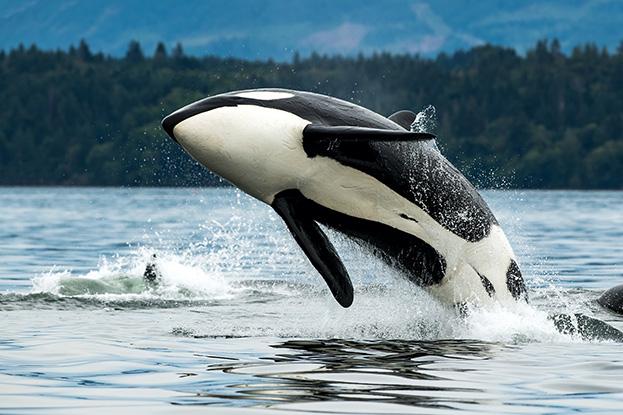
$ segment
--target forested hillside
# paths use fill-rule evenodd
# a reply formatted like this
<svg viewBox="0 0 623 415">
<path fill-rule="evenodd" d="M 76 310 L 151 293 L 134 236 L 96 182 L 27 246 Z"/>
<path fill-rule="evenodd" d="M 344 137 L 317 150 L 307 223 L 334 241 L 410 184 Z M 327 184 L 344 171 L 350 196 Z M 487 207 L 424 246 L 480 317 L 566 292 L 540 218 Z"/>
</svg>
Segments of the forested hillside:
<svg viewBox="0 0 623 415">
<path fill-rule="evenodd" d="M 623 47 L 613 54 L 590 45 L 579 46 L 569 55 L 562 54 L 557 42 L 540 42 L 523 57 L 508 48 L 485 46 L 428 60 L 415 56 L 382 54 L 354 58 L 313 56 L 286 63 L 186 56 L 180 46 L 169 52 L 161 45 L 147 57 L 134 41 L 122 59 L 92 53 L 84 42 L 71 50 L 51 52 L 22 47 L 0 54 L 0 185 L 205 185 L 219 182 L 190 160 L 159 128 L 160 119 L 176 108 L 208 95 L 240 88 L 279 87 L 316 91 L 354 101 L 386 115 L 403 108 L 417 111 L 430 104 L 437 108 L 439 145 L 446 156 L 479 185 L 542 188 L 596 188 L 623 189 Z"/>
</svg>

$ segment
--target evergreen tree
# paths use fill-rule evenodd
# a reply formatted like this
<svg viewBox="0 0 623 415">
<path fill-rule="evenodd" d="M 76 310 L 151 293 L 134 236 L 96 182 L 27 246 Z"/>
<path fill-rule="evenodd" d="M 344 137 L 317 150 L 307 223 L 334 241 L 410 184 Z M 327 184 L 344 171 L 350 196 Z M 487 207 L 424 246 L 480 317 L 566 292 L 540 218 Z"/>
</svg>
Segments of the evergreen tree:
<svg viewBox="0 0 623 415">
<path fill-rule="evenodd" d="M 518 187 L 623 189 L 620 173 L 623 169 L 623 42 L 615 54 L 591 45 L 577 45 L 569 56 L 562 52 L 559 41 L 540 41 L 522 57 L 511 49 L 488 45 L 427 59 L 410 55 L 379 54 L 352 57 L 312 55 L 306 59 L 295 53 L 292 63 L 186 56 L 178 42 L 168 59 L 164 43 L 157 44 L 153 56 L 145 57 L 138 42 L 132 41 L 124 58 L 118 59 L 92 53 L 84 39 L 67 51 L 43 51 L 33 45 L 27 48 L 22 44 L 6 53 L 0 50 L 0 99 L 4 107 L 0 114 L 0 184 L 157 185 L 210 185 L 222 183 L 182 152 L 160 128 L 160 118 L 179 107 L 206 96 L 232 90 L 265 87 L 279 87 L 315 91 L 353 101 L 386 115 L 401 109 L 419 110 L 430 104 L 436 105 L 439 122 L 436 131 L 442 152 L 470 178 L 485 186 L 496 186 L 496 177 L 505 177 L 509 185 Z"/>
<path fill-rule="evenodd" d="M 180 59 L 184 57 L 184 53 L 183 49 L 182 44 L 178 42 L 175 46 L 172 52 L 172 55 L 173 59 L 177 60 Z"/>
<path fill-rule="evenodd" d="M 167 56 L 166 48 L 164 44 L 162 42 L 158 42 L 158 43 L 154 52 L 154 60 L 158 61 L 162 61 L 166 60 Z"/>
<path fill-rule="evenodd" d="M 129 63 L 136 63 L 140 62 L 144 60 L 144 56 L 139 42 L 133 40 L 129 44 L 125 57 L 125 60 Z"/>
<path fill-rule="evenodd" d="M 76 52 L 76 56 L 81 60 L 84 61 L 88 61 L 92 58 L 92 54 L 89 48 L 89 47 L 84 39 L 82 39 L 79 44 L 78 48 Z"/>
</svg>

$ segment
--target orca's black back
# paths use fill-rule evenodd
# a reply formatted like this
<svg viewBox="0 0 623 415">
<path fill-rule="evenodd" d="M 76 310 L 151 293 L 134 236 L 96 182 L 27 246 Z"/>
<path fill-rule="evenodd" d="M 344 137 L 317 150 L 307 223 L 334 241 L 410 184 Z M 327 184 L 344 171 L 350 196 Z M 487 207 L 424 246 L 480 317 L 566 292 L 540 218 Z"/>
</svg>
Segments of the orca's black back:
<svg viewBox="0 0 623 415">
<path fill-rule="evenodd" d="M 390 142 L 376 141 L 335 141 L 331 142 L 324 148 L 313 147 L 316 154 L 329 157 L 343 164 L 357 169 L 374 177 L 422 209 L 444 227 L 466 240 L 476 242 L 488 235 L 492 224 L 498 224 L 486 203 L 472 185 L 438 150 L 433 141 Z M 297 93 L 298 95 L 279 104 L 275 102 L 271 103 L 271 107 L 283 106 L 283 109 L 294 113 L 316 124 L 331 126 L 354 126 L 398 130 L 405 130 L 392 121 L 372 111 L 357 105 L 326 96 L 308 93 Z"/>
</svg>

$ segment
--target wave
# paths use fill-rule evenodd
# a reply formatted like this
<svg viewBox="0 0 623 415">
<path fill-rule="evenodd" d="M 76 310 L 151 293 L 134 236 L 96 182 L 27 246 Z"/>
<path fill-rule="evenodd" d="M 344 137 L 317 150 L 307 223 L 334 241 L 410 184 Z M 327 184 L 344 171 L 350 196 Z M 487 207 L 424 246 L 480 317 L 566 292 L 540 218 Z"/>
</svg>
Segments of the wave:
<svg viewBox="0 0 623 415">
<path fill-rule="evenodd" d="M 211 305 L 222 303 L 267 301 L 299 294 L 310 289 L 318 295 L 323 295 L 323 287 L 313 287 L 303 283 L 294 283 L 279 279 L 251 278 L 234 265 L 224 266 L 222 260 L 209 253 L 198 255 L 190 250 L 181 254 L 140 248 L 128 255 L 101 259 L 97 268 L 84 274 L 77 274 L 67 270 L 59 270 L 55 267 L 31 280 L 32 286 L 28 292 L 7 292 L 0 295 L 0 309 L 28 308 L 34 305 L 48 308 L 87 307 L 111 306 L 127 309 L 156 308 L 168 308 L 184 306 Z M 158 280 L 155 285 L 143 278 L 147 265 L 153 263 L 154 253 L 157 259 L 155 263 L 158 271 Z"/>
<path fill-rule="evenodd" d="M 141 249 L 135 255 L 115 258 L 112 262 L 104 258 L 97 269 L 82 275 L 75 275 L 68 271 L 60 271 L 52 270 L 33 279 L 31 293 L 47 293 L 65 297 L 115 298 L 115 296 L 157 298 L 170 300 L 191 299 L 209 300 L 231 298 L 240 288 L 228 282 L 220 273 L 205 269 L 197 263 L 199 258 L 187 257 L 158 252 L 157 266 L 161 277 L 157 285 L 151 285 L 143 277 L 147 264 L 151 261 L 151 252 Z"/>
<path fill-rule="evenodd" d="M 531 304 L 470 310 L 466 317 L 461 317 L 454 308 L 442 305 L 423 290 L 404 280 L 389 268 L 377 264 L 372 268 L 383 277 L 366 281 L 356 280 L 355 302 L 351 308 L 345 310 L 336 304 L 319 277 L 311 282 L 307 271 L 290 273 L 288 280 L 272 275 L 258 275 L 241 271 L 237 265 L 214 258 L 211 254 L 156 252 L 159 277 L 157 286 L 146 282 L 143 276 L 146 267 L 152 260 L 153 250 L 141 248 L 124 257 L 103 258 L 96 269 L 82 275 L 55 269 L 35 277 L 30 291 L 22 293 L 11 292 L 0 295 L 0 310 L 57 309 L 102 309 L 129 310 L 189 308 L 203 316 L 200 323 L 184 323 L 171 329 L 170 334 L 197 337 L 238 337 L 259 336 L 317 338 L 428 340 L 449 339 L 475 339 L 492 342 L 574 342 L 587 340 L 577 333 L 561 334 L 550 317 L 556 313 L 584 313 L 619 324 L 621 320 L 608 315 L 594 305 L 595 292 L 584 290 L 563 290 L 544 280 L 532 278 Z"/>
</svg>

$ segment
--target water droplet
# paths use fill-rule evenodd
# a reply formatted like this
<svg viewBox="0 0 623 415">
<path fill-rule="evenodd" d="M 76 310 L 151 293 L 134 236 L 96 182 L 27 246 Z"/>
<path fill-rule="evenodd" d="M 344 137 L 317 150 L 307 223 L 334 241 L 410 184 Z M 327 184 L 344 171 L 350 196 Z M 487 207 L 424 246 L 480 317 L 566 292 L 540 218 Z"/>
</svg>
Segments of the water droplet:
<svg viewBox="0 0 623 415">
<path fill-rule="evenodd" d="M 429 105 L 424 109 L 417 114 L 414 121 L 411 125 L 411 131 L 415 132 L 428 133 L 433 133 L 437 126 L 437 120 L 436 109 L 433 105 Z"/>
</svg>

